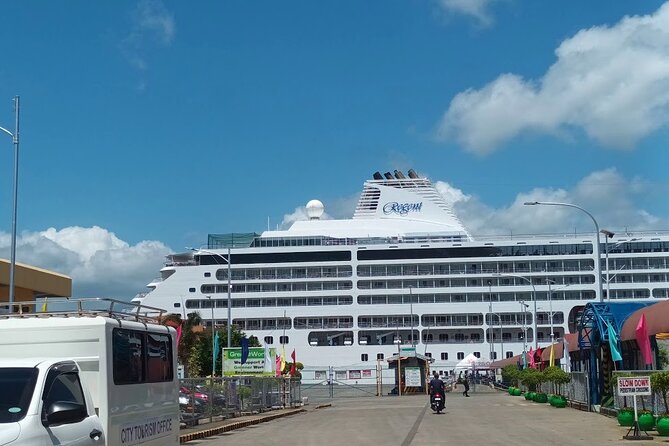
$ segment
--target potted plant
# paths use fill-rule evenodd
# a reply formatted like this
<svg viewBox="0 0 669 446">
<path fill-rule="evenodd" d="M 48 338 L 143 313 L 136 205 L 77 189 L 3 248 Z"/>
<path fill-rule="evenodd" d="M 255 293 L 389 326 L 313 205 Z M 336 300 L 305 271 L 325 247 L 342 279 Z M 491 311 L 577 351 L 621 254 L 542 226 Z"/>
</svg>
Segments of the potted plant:
<svg viewBox="0 0 669 446">
<path fill-rule="evenodd" d="M 625 427 L 629 427 L 633 426 L 634 422 L 634 410 L 632 407 L 628 407 L 627 402 L 627 397 L 623 396 L 623 406 L 617 410 L 617 418 L 619 425 Z M 624 372 L 613 372 L 613 385 L 617 388 L 617 378 L 626 377 L 630 377 L 634 375 Z"/>
<path fill-rule="evenodd" d="M 518 384 L 519 371 L 516 365 L 508 365 L 502 368 L 502 381 L 509 383 L 508 391 L 509 395 L 514 395 L 515 389 Z"/>
<path fill-rule="evenodd" d="M 551 405 L 557 408 L 564 408 L 567 404 L 567 400 L 562 394 L 561 390 L 563 385 L 568 384 L 571 380 L 571 375 L 558 367 L 549 367 L 542 372 L 546 381 L 552 382 L 556 390 L 556 394 L 552 395 L 549 401 Z"/>
<path fill-rule="evenodd" d="M 629 427 L 633 426 L 634 422 L 634 409 L 628 406 L 624 406 L 617 410 L 617 419 L 620 426 Z"/>
<path fill-rule="evenodd" d="M 664 436 L 669 436 L 669 405 L 667 396 L 669 392 L 669 371 L 664 371 L 662 372 L 658 372 L 651 375 L 651 383 L 652 389 L 661 395 L 665 410 L 665 412 L 658 415 L 656 426 L 659 435 Z"/>
<path fill-rule="evenodd" d="M 528 393 L 529 395 L 527 399 L 531 399 L 536 401 L 537 392 L 537 386 L 541 380 L 541 373 L 539 370 L 532 368 L 526 368 L 521 371 L 520 376 L 520 380 L 528 389 Z"/>
</svg>

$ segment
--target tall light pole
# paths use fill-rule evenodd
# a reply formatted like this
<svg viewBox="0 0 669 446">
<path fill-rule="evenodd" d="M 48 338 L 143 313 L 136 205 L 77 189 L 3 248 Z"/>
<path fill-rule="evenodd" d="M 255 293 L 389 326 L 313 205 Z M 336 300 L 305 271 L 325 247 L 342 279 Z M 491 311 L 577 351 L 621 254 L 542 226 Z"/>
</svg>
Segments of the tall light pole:
<svg viewBox="0 0 669 446">
<path fill-rule="evenodd" d="M 203 249 L 196 249 L 192 247 L 186 247 L 186 249 L 196 252 L 202 252 L 210 254 L 218 257 L 222 259 L 227 263 L 228 267 L 228 272 L 227 276 L 228 280 L 227 291 L 227 347 L 231 348 L 232 329 L 231 328 L 232 324 L 231 315 L 231 250 L 228 246 L 228 255 L 227 259 L 221 254 Z M 213 313 L 213 305 L 212 307 L 212 315 Z M 213 315 L 212 317 L 212 325 L 213 323 Z"/>
<path fill-rule="evenodd" d="M 525 202 L 524 205 L 537 205 L 560 206 L 570 207 L 578 209 L 587 214 L 592 220 L 595 226 L 595 239 L 594 243 L 595 259 L 595 271 L 596 275 L 595 279 L 598 285 L 599 299 L 599 303 L 603 302 L 603 291 L 601 273 L 601 256 L 599 240 L 599 232 L 600 234 L 599 225 L 591 213 L 579 206 L 570 203 L 554 202 L 543 202 L 535 201 L 533 202 Z"/>
<path fill-rule="evenodd" d="M 496 273 L 495 276 L 500 277 L 512 277 L 519 278 L 525 281 L 527 281 L 532 288 L 533 292 L 532 296 L 533 306 L 533 322 L 534 338 L 535 350 L 538 346 L 537 333 L 537 301 L 536 290 L 535 286 L 531 280 L 527 277 L 521 275 L 506 273 Z"/>
<path fill-rule="evenodd" d="M 19 149 L 19 127 L 20 105 L 20 98 L 18 95 L 14 97 L 15 119 L 15 129 L 14 133 L 0 126 L 0 130 L 12 137 L 14 148 L 14 164 L 13 185 L 12 230 L 11 236 L 10 273 L 9 293 L 8 294 L 9 312 L 12 312 L 12 306 L 15 296 L 15 280 L 16 258 L 16 232 L 17 210 L 18 184 Z"/>
<path fill-rule="evenodd" d="M 415 347 L 414 333 L 413 322 L 413 303 L 412 286 L 409 286 L 410 296 L 410 305 L 411 333 L 411 343 L 412 347 Z"/>
<path fill-rule="evenodd" d="M 493 312 L 492 301 L 491 282 L 489 279 L 487 282 L 489 290 L 489 307 L 490 321 L 489 326 L 491 326 L 490 333 L 489 341 L 490 345 L 490 360 L 493 361 L 495 360 L 494 355 L 495 355 L 494 344 L 494 327 L 492 323 Z"/>
<path fill-rule="evenodd" d="M 518 302 L 521 306 L 521 308 L 523 315 L 523 321 L 522 325 L 523 335 L 523 360 L 524 366 L 526 366 L 527 356 L 527 344 L 526 346 L 527 339 L 526 317 L 528 305 L 522 300 Z M 535 338 L 536 340 L 536 333 Z"/>
<path fill-rule="evenodd" d="M 606 283 L 607 287 L 606 292 L 607 300 L 611 300 L 610 293 L 609 265 L 608 244 L 608 239 L 613 237 L 615 234 L 612 232 L 605 229 L 598 231 L 605 236 L 605 256 L 606 278 Z"/>
<path fill-rule="evenodd" d="M 555 284 L 555 282 L 550 279 L 546 279 L 546 280 L 548 287 L 548 299 L 549 303 L 550 325 L 550 337 L 551 345 L 553 344 L 554 340 L 553 314 L 552 305 L 552 297 L 551 284 Z"/>
</svg>

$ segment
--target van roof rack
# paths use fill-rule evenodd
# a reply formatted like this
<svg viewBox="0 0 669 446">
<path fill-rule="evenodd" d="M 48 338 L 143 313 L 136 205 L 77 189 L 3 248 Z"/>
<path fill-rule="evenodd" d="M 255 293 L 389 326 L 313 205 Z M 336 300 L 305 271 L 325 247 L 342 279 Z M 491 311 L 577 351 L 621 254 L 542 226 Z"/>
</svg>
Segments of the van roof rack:
<svg viewBox="0 0 669 446">
<path fill-rule="evenodd" d="M 78 299 L 58 298 L 46 298 L 40 301 L 25 301 L 9 303 L 0 302 L 0 319 L 36 317 L 88 317 L 103 316 L 123 320 L 131 320 L 149 323 L 160 323 L 163 317 L 167 314 L 166 310 L 137 303 L 108 298 L 82 298 Z"/>
</svg>

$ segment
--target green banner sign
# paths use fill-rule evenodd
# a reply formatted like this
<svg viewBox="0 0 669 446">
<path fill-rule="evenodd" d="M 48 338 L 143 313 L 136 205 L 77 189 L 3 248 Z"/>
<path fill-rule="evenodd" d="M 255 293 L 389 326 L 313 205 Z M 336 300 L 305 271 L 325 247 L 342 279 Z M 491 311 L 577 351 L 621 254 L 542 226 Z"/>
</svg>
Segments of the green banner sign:
<svg viewBox="0 0 669 446">
<path fill-rule="evenodd" d="M 263 347 L 251 347 L 245 364 L 241 364 L 241 348 L 223 348 L 223 373 L 226 376 L 241 375 L 262 375 L 273 376 L 276 354 L 275 348 L 269 348 L 266 353 Z"/>
</svg>

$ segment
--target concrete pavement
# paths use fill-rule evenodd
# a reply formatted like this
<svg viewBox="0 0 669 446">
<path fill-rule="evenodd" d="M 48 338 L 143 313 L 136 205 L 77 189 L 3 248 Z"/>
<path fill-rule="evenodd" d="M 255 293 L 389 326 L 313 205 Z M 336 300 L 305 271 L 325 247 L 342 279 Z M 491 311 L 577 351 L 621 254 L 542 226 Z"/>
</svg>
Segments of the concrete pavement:
<svg viewBox="0 0 669 446">
<path fill-rule="evenodd" d="M 467 399 L 458 393 L 447 394 L 445 414 L 440 415 L 433 414 L 424 395 L 393 397 L 365 397 L 333 400 L 330 407 L 317 409 L 307 406 L 305 412 L 263 423 L 241 428 L 206 438 L 192 441 L 186 444 L 215 446 L 232 444 L 236 446 L 275 445 L 287 442 L 297 445 L 359 445 L 376 444 L 406 446 L 441 445 L 583 445 L 628 444 L 622 437 L 628 430 L 619 426 L 616 420 L 599 414 L 584 412 L 569 408 L 557 409 L 545 404 L 539 404 L 500 392 L 482 389 Z M 667 443 L 662 436 L 652 441 L 634 441 L 635 446 Z"/>
</svg>

